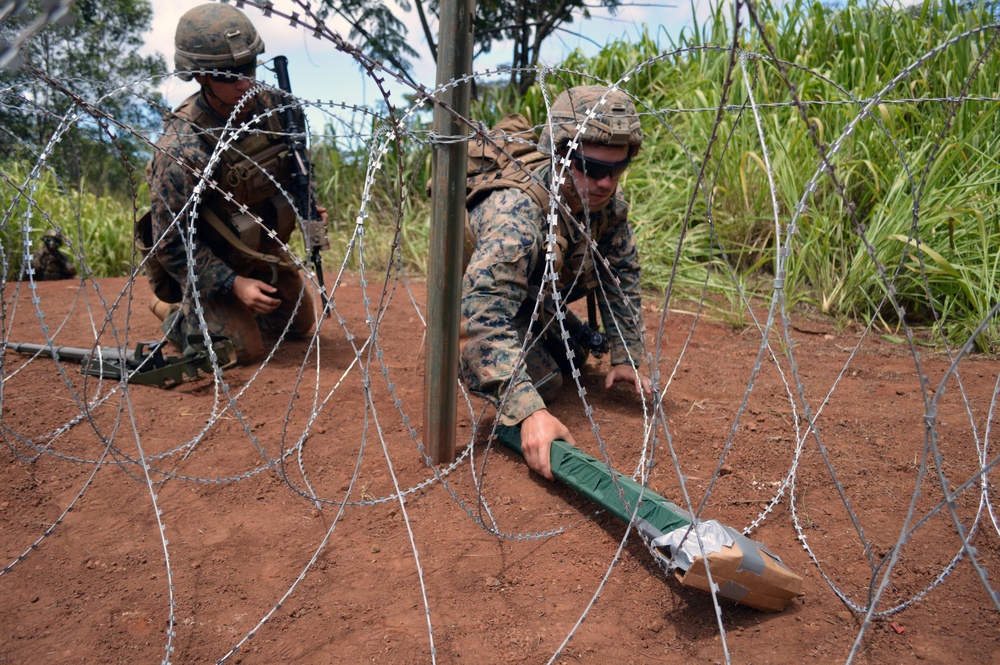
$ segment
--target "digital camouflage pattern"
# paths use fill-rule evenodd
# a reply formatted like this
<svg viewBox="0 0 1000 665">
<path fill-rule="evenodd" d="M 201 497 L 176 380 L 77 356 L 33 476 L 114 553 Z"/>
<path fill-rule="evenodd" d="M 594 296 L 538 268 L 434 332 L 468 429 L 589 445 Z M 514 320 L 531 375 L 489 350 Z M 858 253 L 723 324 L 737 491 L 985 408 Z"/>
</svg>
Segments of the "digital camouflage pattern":
<svg viewBox="0 0 1000 665">
<path fill-rule="evenodd" d="M 77 273 L 76 269 L 72 262 L 59 251 L 63 243 L 63 239 L 57 230 L 49 229 L 43 238 L 43 244 L 34 253 L 31 263 L 35 281 L 69 279 L 75 277 Z"/>
<path fill-rule="evenodd" d="M 210 3 L 195 7 L 184 14 L 179 21 L 175 34 L 175 67 L 181 80 L 191 80 L 190 70 L 200 70 L 231 69 L 243 66 L 249 63 L 265 50 L 264 44 L 249 18 L 239 10 L 229 5 L 220 3 Z"/>
<path fill-rule="evenodd" d="M 563 91 L 551 105 L 548 122 L 542 130 L 539 141 L 539 151 L 548 154 L 558 151 L 575 138 L 579 141 L 601 145 L 626 145 L 630 147 L 629 154 L 632 158 L 638 153 L 644 137 L 634 103 L 624 91 L 597 85 L 576 87 Z M 586 120 L 586 131 L 578 134 L 578 126 Z M 594 118 L 587 120 L 587 115 L 594 108 Z"/>
<path fill-rule="evenodd" d="M 460 376 L 469 388 L 499 405 L 508 385 L 513 385 L 507 403 L 499 418 L 502 424 L 514 425 L 543 407 L 563 383 L 558 358 L 565 351 L 558 324 L 550 309 L 532 327 L 530 318 L 542 281 L 546 256 L 547 215 L 529 195 L 517 189 L 496 190 L 469 212 L 468 223 L 478 242 L 464 275 L 462 305 L 464 345 L 460 362 Z M 643 356 L 644 327 L 641 318 L 640 269 L 634 233 L 627 219 L 628 207 L 620 188 L 608 206 L 589 215 L 578 214 L 576 221 L 564 220 L 560 234 L 567 240 L 556 285 L 565 302 L 572 302 L 597 289 L 599 308 L 611 345 L 611 363 L 639 365 Z M 587 232 L 611 268 L 610 276 L 603 267 L 595 267 Z M 530 325 L 534 341 L 522 363 L 518 361 Z M 586 358 L 575 357 L 574 362 L 578 369 Z M 547 165 L 540 170 L 539 177 L 547 177 Z M 604 292 L 597 288 L 599 273 Z M 540 341 L 536 334 L 545 329 Z"/>
<path fill-rule="evenodd" d="M 272 273 L 222 241 L 199 215 L 191 249 L 197 286 L 209 332 L 231 337 L 240 362 L 251 362 L 264 351 L 259 329 L 280 331 L 288 321 L 290 310 L 303 290 L 303 280 L 279 242 L 287 243 L 295 223 L 280 223 L 275 202 L 288 202 L 280 195 L 255 202 L 250 211 L 268 228 L 276 230 L 278 242 L 262 232 L 255 250 L 283 259 L 274 283 Z M 226 123 L 215 115 L 216 127 L 200 127 L 174 113 L 167 118 L 148 172 L 151 196 L 153 238 L 159 239 L 149 259 L 158 261 L 169 275 L 181 285 L 186 296 L 176 319 L 169 319 L 165 326 L 171 339 L 182 346 L 186 335 L 197 334 L 200 328 L 188 287 L 188 254 L 185 237 L 194 203 L 193 194 L 210 159 L 215 141 L 204 136 L 207 131 L 215 132 Z M 265 317 L 258 317 L 244 307 L 231 293 L 232 282 L 237 274 L 270 283 L 277 288 L 283 305 Z M 223 219 L 230 219 L 234 207 L 217 191 L 223 187 L 217 183 L 216 188 L 206 187 L 198 204 L 199 209 L 210 208 Z M 290 331 L 293 336 L 307 334 L 314 323 L 314 314 L 309 293 L 304 293 L 304 299 Z M 261 92 L 250 104 L 253 115 L 262 125 L 270 117 L 265 110 L 276 105 L 273 93 Z M 249 132 L 249 136 L 267 137 L 265 144 L 284 145 L 285 138 L 279 134 Z M 198 104 L 203 118 L 211 112 L 199 94 L 183 103 L 179 109 L 192 102 Z M 280 182 L 288 177 L 287 173 L 270 174 Z M 238 144 L 226 152 L 240 153 Z M 276 161 L 285 172 L 288 165 Z M 259 148 L 266 153 L 269 148 L 265 145 Z"/>
</svg>

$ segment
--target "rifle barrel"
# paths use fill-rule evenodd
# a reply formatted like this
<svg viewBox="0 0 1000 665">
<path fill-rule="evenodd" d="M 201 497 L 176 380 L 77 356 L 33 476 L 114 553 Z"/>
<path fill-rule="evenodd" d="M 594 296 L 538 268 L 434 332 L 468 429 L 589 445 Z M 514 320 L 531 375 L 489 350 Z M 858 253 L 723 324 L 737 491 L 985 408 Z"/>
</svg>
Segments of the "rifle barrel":
<svg viewBox="0 0 1000 665">
<path fill-rule="evenodd" d="M 313 196 L 311 166 L 307 152 L 303 130 L 299 125 L 294 109 L 287 105 L 283 112 L 283 121 L 288 135 L 287 139 L 290 150 L 293 156 L 292 169 L 292 193 L 299 216 L 302 222 L 302 231 L 314 268 L 326 317 L 330 315 L 329 304 L 324 281 L 321 250 L 330 248 L 326 226 L 322 221 Z M 275 74 L 278 80 L 278 87 L 291 97 L 292 93 L 287 65 L 287 57 L 280 55 L 273 58 Z"/>
<path fill-rule="evenodd" d="M 63 346 L 44 345 L 31 343 L 9 343 L 5 346 L 12 351 L 24 354 L 38 354 L 50 357 L 56 356 L 69 360 L 85 360 L 99 355 L 102 360 L 115 361 L 121 360 L 123 356 L 118 350 L 111 347 L 96 349 L 91 349 Z"/>
</svg>

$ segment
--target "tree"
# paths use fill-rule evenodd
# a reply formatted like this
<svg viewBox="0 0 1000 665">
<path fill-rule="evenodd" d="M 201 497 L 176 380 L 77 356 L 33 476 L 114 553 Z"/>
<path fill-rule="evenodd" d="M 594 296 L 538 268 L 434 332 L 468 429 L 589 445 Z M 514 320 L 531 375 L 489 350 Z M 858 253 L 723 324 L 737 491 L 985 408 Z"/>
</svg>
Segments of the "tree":
<svg viewBox="0 0 1000 665">
<path fill-rule="evenodd" d="M 510 84 L 523 93 L 534 83 L 534 73 L 522 69 L 537 67 L 541 48 L 546 39 L 572 22 L 578 15 L 588 19 L 590 5 L 584 0 L 477 0 L 475 26 L 476 55 L 490 52 L 496 42 L 508 39 L 513 41 L 511 64 L 513 68 Z M 351 39 L 366 38 L 364 49 L 373 56 L 407 62 L 404 58 L 414 56 L 415 52 L 406 39 L 406 27 L 395 16 L 388 22 L 384 15 L 393 16 L 383 0 L 322 0 L 324 6 L 348 20 L 352 26 Z M 438 19 L 440 14 L 440 0 L 413 0 L 432 58 L 437 62 L 438 44 L 429 18 Z M 604 7 L 613 13 L 621 4 L 621 0 L 598 0 L 597 6 Z M 405 12 L 410 10 L 410 4 L 404 0 L 399 5 Z"/>
<path fill-rule="evenodd" d="M 331 11 L 347 20 L 352 27 L 349 37 L 351 41 L 362 40 L 365 53 L 374 58 L 386 60 L 413 83 L 411 58 L 419 57 L 418 53 L 409 43 L 406 38 L 408 32 L 405 25 L 382 0 L 342 0 L 338 2 L 331 0 L 322 0 L 323 9 L 320 14 L 323 18 Z M 404 11 L 410 11 L 410 6 L 407 0 L 398 0 L 397 5 Z"/>
<path fill-rule="evenodd" d="M 158 77 L 168 70 L 162 55 L 142 56 L 143 34 L 151 27 L 152 7 L 149 0 L 78 0 L 73 6 L 73 16 L 61 26 L 49 26 L 23 44 L 19 54 L 24 64 L 41 71 L 80 98 L 141 134 L 159 130 L 163 98 L 155 89 Z M 0 160 L 30 159 L 47 145 L 63 118 L 77 109 L 72 97 L 23 69 L 0 73 Z M 90 115 L 82 115 L 56 145 L 49 162 L 62 179 L 72 182 L 86 181 L 97 190 L 128 188 L 127 171 L 129 167 L 141 171 L 151 151 L 146 143 L 129 132 L 110 126 L 129 163 L 128 167 L 109 136 Z M 43 11 L 38 0 L 31 0 L 20 13 L 6 19 L 0 27 L 0 36 L 8 40 Z"/>
</svg>

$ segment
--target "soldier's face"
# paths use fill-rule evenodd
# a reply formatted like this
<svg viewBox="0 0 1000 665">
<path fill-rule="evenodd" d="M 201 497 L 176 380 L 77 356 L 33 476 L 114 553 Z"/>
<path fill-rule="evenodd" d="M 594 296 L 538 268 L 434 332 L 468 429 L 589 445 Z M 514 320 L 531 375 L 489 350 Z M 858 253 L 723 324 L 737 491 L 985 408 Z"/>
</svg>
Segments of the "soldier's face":
<svg viewBox="0 0 1000 665">
<path fill-rule="evenodd" d="M 576 151 L 577 157 L 572 160 L 572 166 L 569 170 L 571 177 L 564 182 L 562 190 L 569 206 L 574 213 L 586 209 L 599 210 L 606 206 L 616 190 L 621 176 L 624 172 L 629 154 L 629 146 L 612 146 L 584 143 Z M 587 160 L 593 160 L 604 167 L 597 169 L 600 178 L 585 173 Z M 613 164 L 621 164 L 621 168 L 607 168 Z"/>
<path fill-rule="evenodd" d="M 206 92 L 206 96 L 214 111 L 222 117 L 226 117 L 231 114 L 236 105 L 256 82 L 251 78 L 236 78 L 217 81 L 217 77 L 212 77 L 201 75 L 196 75 L 196 80 L 201 83 Z"/>
</svg>

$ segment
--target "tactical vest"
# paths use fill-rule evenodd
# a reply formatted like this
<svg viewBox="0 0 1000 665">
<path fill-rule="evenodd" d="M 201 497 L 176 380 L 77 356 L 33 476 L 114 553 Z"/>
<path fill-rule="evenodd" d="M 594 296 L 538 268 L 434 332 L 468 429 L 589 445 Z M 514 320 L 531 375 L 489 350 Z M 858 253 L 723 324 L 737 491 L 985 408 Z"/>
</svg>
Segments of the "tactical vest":
<svg viewBox="0 0 1000 665">
<path fill-rule="evenodd" d="M 469 142 L 468 153 L 466 210 L 471 210 L 493 191 L 514 188 L 526 194 L 548 215 L 550 202 L 549 183 L 550 156 L 536 150 L 538 138 L 528 120 L 520 114 L 510 114 L 503 119 L 488 133 L 496 145 L 481 139 Z M 589 290 L 597 286 L 592 257 L 587 250 L 587 242 L 572 220 L 565 219 L 566 212 L 560 208 L 556 226 L 554 269 L 564 284 L 574 281 L 579 273 L 584 279 L 576 281 L 582 290 Z M 627 204 L 618 190 L 607 207 L 590 215 L 591 236 L 596 239 L 607 230 L 607 226 L 627 217 Z M 468 266 L 477 241 L 467 218 L 465 228 L 465 239 L 463 271 Z M 571 256 L 566 255 L 572 244 L 573 249 Z"/>
<path fill-rule="evenodd" d="M 510 114 L 504 118 L 488 133 L 496 145 L 485 139 L 475 139 L 468 143 L 466 211 L 471 210 L 494 191 L 512 188 L 524 191 L 545 213 L 549 210 L 550 198 L 543 169 L 550 163 L 550 157 L 536 149 L 538 137 L 529 121 L 522 114 Z M 477 241 L 467 217 L 465 227 L 463 270 L 467 267 L 476 246 Z M 557 233 L 556 262 L 561 267 L 562 256 L 567 246 L 563 219 L 560 215 Z"/>
<path fill-rule="evenodd" d="M 205 187 L 198 209 L 197 236 L 221 259 L 239 274 L 254 268 L 271 267 L 273 283 L 277 276 L 276 268 L 282 259 L 279 245 L 269 238 L 265 229 L 273 230 L 280 241 L 287 243 L 295 226 L 295 210 L 284 193 L 289 191 L 291 170 L 290 153 L 276 106 L 268 94 L 258 94 L 254 100 L 253 122 L 220 156 L 210 176 L 216 187 Z M 206 145 L 209 151 L 214 151 L 223 135 L 226 123 L 198 102 L 199 92 L 187 98 L 173 114 L 187 123 Z M 166 302 L 179 302 L 183 294 L 181 287 L 153 258 L 146 262 L 148 276 L 155 294 Z M 136 242 L 145 257 L 153 245 L 151 216 L 148 212 L 136 223 Z"/>
</svg>

